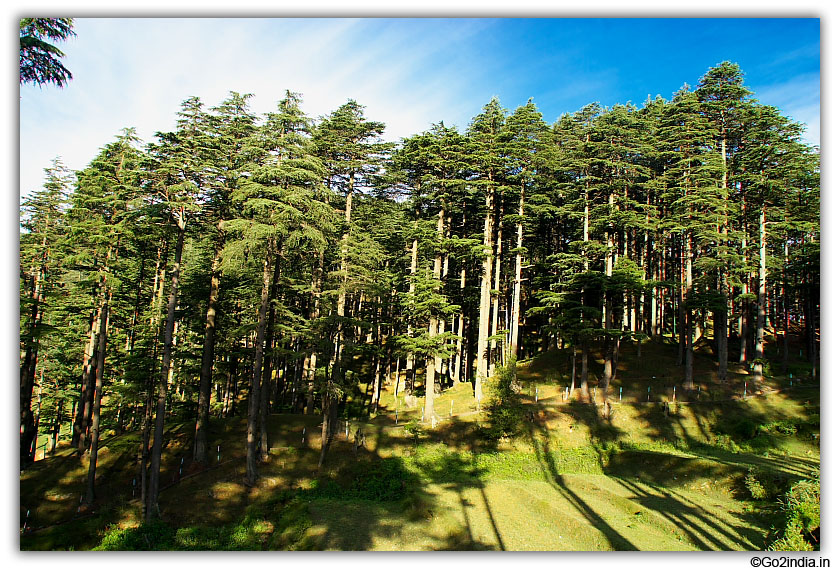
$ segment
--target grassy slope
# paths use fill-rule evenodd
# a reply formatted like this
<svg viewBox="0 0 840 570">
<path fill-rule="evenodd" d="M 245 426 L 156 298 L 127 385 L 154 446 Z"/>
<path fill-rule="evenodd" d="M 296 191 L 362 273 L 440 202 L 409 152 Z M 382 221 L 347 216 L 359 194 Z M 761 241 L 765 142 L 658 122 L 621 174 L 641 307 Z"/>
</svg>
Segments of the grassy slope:
<svg viewBox="0 0 840 570">
<path fill-rule="evenodd" d="M 568 402 L 562 396 L 568 381 L 567 358 L 555 351 L 520 366 L 523 399 L 535 414 L 524 437 L 494 449 L 481 447 L 474 434 L 478 419 L 469 384 L 456 385 L 435 400 L 440 423 L 414 440 L 404 429 L 405 422 L 419 416 L 423 403 L 385 391 L 379 415 L 364 423 L 350 421 L 350 435 L 361 426 L 367 437 L 366 447 L 356 455 L 342 432 L 334 445 L 325 479 L 352 487 L 346 471 L 358 462 L 398 457 L 411 490 L 407 500 L 371 500 L 362 496 L 326 495 L 310 491 L 316 472 L 319 417 L 272 415 L 272 460 L 261 468 L 262 479 L 255 488 L 244 487 L 243 420 L 212 421 L 212 448 L 222 450 L 207 470 L 189 464 L 192 423 L 173 424 L 168 428 L 160 499 L 163 518 L 170 527 L 192 529 L 167 547 L 192 548 L 303 548 L 361 550 L 484 549 L 529 550 L 753 550 L 765 548 L 766 520 L 744 500 L 742 478 L 750 467 L 772 481 L 805 477 L 819 467 L 818 426 L 788 436 L 772 430 L 754 437 L 756 426 L 819 414 L 819 389 L 790 387 L 790 379 L 745 400 L 712 384 L 715 365 L 701 354 L 696 365 L 700 396 L 676 390 L 680 405 L 671 404 L 666 417 L 661 401 L 672 395 L 677 372 L 667 346 L 645 345 L 642 360 L 630 348 L 611 392 L 605 418 L 602 392 Z M 106 528 L 136 526 L 140 507 L 132 495 L 138 434 L 128 434 L 104 440 L 98 471 L 99 502 L 91 512 L 78 511 L 88 465 L 65 449 L 21 474 L 21 526 L 29 509 L 28 526 L 37 529 L 22 536 L 21 549 L 90 549 L 98 544 Z M 647 385 L 652 385 L 653 401 L 647 402 Z M 740 372 L 733 366 L 733 385 Z M 279 500 L 298 494 L 298 501 Z"/>
</svg>

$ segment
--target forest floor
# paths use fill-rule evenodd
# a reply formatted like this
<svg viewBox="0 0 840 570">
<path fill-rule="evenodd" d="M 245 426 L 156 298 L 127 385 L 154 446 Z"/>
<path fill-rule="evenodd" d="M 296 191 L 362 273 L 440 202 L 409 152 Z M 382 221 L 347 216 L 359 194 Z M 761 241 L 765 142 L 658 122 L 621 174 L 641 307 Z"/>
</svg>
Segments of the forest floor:
<svg viewBox="0 0 840 570">
<path fill-rule="evenodd" d="M 552 351 L 519 364 L 518 377 L 527 417 L 520 436 L 493 442 L 482 436 L 487 414 L 476 409 L 470 383 L 458 383 L 435 397 L 436 424 L 420 423 L 424 398 L 394 392 L 394 382 L 384 386 L 379 413 L 365 420 L 342 420 L 324 470 L 317 470 L 321 417 L 284 414 L 270 416 L 271 458 L 260 466 L 260 478 L 254 487 L 244 485 L 244 418 L 214 419 L 211 423 L 212 460 L 205 466 L 191 463 L 192 422 L 168 422 L 161 476 L 160 523 L 138 527 L 141 514 L 136 456 L 141 435 L 135 432 L 107 437 L 101 444 L 97 480 L 97 503 L 89 510 L 79 506 L 87 475 L 87 461 L 65 447 L 20 474 L 21 550 L 158 549 L 475 550 L 763 550 L 772 540 L 771 527 L 779 528 L 778 495 L 793 481 L 819 476 L 819 387 L 803 375 L 804 361 L 792 363 L 789 374 L 770 377 L 759 391 L 743 384 L 748 372 L 733 362 L 728 388 L 716 383 L 713 357 L 698 349 L 694 390 L 681 389 L 682 368 L 674 364 L 673 346 L 645 342 L 638 358 L 635 347 L 626 350 L 604 404 L 603 390 L 594 391 L 602 363 L 591 362 L 590 394 L 574 392 L 567 396 L 570 363 L 568 351 Z M 748 481 L 762 485 L 767 496 L 757 501 Z M 364 444 L 356 450 L 355 433 L 364 433 Z"/>
</svg>

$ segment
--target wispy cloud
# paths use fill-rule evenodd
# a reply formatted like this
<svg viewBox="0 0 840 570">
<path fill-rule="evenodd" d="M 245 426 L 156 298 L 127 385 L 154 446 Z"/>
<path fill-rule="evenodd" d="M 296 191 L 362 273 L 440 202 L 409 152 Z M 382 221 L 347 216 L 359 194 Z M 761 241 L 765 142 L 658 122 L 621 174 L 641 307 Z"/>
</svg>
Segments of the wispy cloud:
<svg viewBox="0 0 840 570">
<path fill-rule="evenodd" d="M 483 70 L 470 66 L 469 46 L 472 36 L 491 24 L 485 21 L 456 20 L 437 22 L 427 20 L 303 19 L 119 19 L 115 20 L 79 19 L 76 23 L 77 37 L 66 45 L 67 63 L 75 78 L 65 90 L 23 88 L 21 102 L 21 191 L 25 194 L 42 183 L 42 169 L 60 154 L 72 169 L 83 168 L 122 127 L 135 126 L 142 140 L 151 141 L 155 132 L 171 129 L 181 101 L 196 94 L 210 107 L 222 101 L 230 90 L 253 93 L 252 109 L 259 114 L 272 110 L 287 88 L 304 94 L 304 110 L 313 116 L 325 115 L 352 97 L 367 107 L 368 117 L 387 123 L 386 137 L 395 139 L 426 129 L 433 121 L 464 122 L 464 111 L 477 108 L 468 95 Z"/>
<path fill-rule="evenodd" d="M 44 168 L 59 155 L 71 169 L 82 169 L 123 127 L 134 126 L 143 140 L 152 141 L 155 132 L 174 129 L 176 111 L 185 98 L 198 95 L 207 106 L 218 105 L 231 90 L 254 94 L 252 108 L 258 115 L 272 110 L 287 88 L 303 94 L 303 108 L 311 117 L 326 115 L 351 97 L 367 107 L 367 117 L 387 123 L 386 138 L 392 141 L 426 129 L 438 120 L 463 128 L 494 94 L 511 109 L 533 96 L 549 122 L 594 100 L 609 105 L 630 100 L 641 104 L 645 94 L 678 89 L 682 82 L 696 80 L 693 72 L 685 78 L 686 60 L 698 61 L 694 47 L 683 48 L 684 41 L 671 46 L 665 34 L 651 33 L 637 40 L 639 22 L 570 20 L 420 19 L 129 19 L 82 19 L 76 20 L 77 37 L 63 45 L 74 80 L 64 89 L 23 87 L 20 95 L 20 154 L 21 192 L 26 193 L 42 184 Z M 763 102 L 779 106 L 783 112 L 808 125 L 808 141 L 819 140 L 819 74 L 801 75 L 779 82 L 770 68 L 761 75 L 764 85 L 753 86 Z M 666 70 L 625 54 L 649 54 L 667 51 L 675 62 Z M 793 47 L 785 65 L 813 53 Z M 650 30 L 677 25 L 657 23 Z"/>
<path fill-rule="evenodd" d="M 804 136 L 805 142 L 812 145 L 818 145 L 820 141 L 821 127 L 820 103 L 821 99 L 821 81 L 818 73 L 808 73 L 790 77 L 783 81 L 767 85 L 752 86 L 752 88 L 759 100 L 763 103 L 775 106 L 781 109 L 784 114 L 792 119 L 805 125 L 806 129 Z"/>
</svg>

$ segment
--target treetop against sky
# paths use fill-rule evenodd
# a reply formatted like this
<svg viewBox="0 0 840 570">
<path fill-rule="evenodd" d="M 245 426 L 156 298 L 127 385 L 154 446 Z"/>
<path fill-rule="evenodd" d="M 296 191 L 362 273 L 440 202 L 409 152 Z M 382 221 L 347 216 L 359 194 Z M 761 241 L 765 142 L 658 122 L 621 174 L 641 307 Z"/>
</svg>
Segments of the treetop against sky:
<svg viewBox="0 0 840 570">
<path fill-rule="evenodd" d="M 783 114 L 806 125 L 805 142 L 818 145 L 820 134 L 820 19 L 425 19 L 272 19 L 76 18 L 74 28 L 78 35 L 59 45 L 74 79 L 64 88 L 22 86 L 20 100 L 20 192 L 23 197 L 43 184 L 44 169 L 59 155 L 71 169 L 82 169 L 123 127 L 135 127 L 141 140 L 152 141 L 155 132 L 173 129 L 174 114 L 183 99 L 196 95 L 207 105 L 217 105 L 231 91 L 254 94 L 252 109 L 259 114 L 272 111 L 287 88 L 303 95 L 302 109 L 312 117 L 324 116 L 352 97 L 366 107 L 366 115 L 386 124 L 385 139 L 396 140 L 424 130 L 439 120 L 464 130 L 475 110 L 496 94 L 505 108 L 514 109 L 532 97 L 548 122 L 594 101 L 606 106 L 629 102 L 641 106 L 649 96 L 669 98 L 686 83 L 694 85 L 709 68 L 725 60 L 737 62 L 745 74 L 745 83 L 762 103 L 778 107 Z"/>
</svg>

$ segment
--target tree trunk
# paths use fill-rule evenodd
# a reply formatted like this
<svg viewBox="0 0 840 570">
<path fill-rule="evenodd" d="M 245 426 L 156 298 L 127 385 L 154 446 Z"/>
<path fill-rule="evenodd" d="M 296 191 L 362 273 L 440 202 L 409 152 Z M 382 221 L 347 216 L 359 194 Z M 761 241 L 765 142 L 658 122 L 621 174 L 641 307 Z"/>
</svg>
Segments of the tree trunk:
<svg viewBox="0 0 840 570">
<path fill-rule="evenodd" d="M 581 343 L 581 378 L 580 383 L 581 393 L 585 401 L 589 402 L 588 379 L 589 351 L 588 340 L 583 340 Z"/>
<path fill-rule="evenodd" d="M 306 404 L 305 413 L 311 415 L 314 411 L 314 405 L 315 399 L 314 395 L 317 366 L 317 351 L 314 346 L 312 350 L 308 355 L 303 366 L 307 384 Z M 320 310 L 322 279 L 324 263 L 324 251 L 319 251 L 318 263 L 313 269 L 312 283 L 313 297 L 312 308 L 310 314 L 310 322 L 313 323 L 320 317 Z"/>
<path fill-rule="evenodd" d="M 181 261 L 186 225 L 186 221 L 182 212 L 177 221 L 178 225 L 178 233 L 173 270 L 164 331 L 164 342 L 161 372 L 158 384 L 155 420 L 154 439 L 152 448 L 146 514 L 146 521 L 150 522 L 157 512 L 159 515 L 158 497 L 161 460 L 166 404 L 166 399 L 173 345 L 175 318 Z"/>
<path fill-rule="evenodd" d="M 513 295 L 510 338 L 511 338 L 510 354 L 515 360 L 518 356 L 521 301 L 522 261 L 523 229 L 524 205 L 525 190 L 523 182 L 520 188 L 520 196 L 518 213 L 516 251 Z"/>
<path fill-rule="evenodd" d="M 97 301 L 97 308 L 89 329 L 88 340 L 85 346 L 82 376 L 80 384 L 80 391 L 76 415 L 73 427 L 73 435 L 71 441 L 71 446 L 75 446 L 81 455 L 87 448 L 86 432 L 87 428 L 86 420 L 88 415 L 88 411 L 95 368 L 95 356 L 97 332 L 100 327 L 100 321 L 102 310 L 102 304 Z"/>
<path fill-rule="evenodd" d="M 690 391 L 693 387 L 693 364 L 694 356 L 693 347 L 694 339 L 693 316 L 692 309 L 687 306 L 684 312 L 685 316 L 685 322 L 684 327 L 686 338 L 685 351 L 684 388 Z M 690 232 L 686 234 L 685 261 L 685 287 L 687 296 L 691 296 L 693 288 L 693 270 L 692 259 L 693 251 L 692 236 Z M 683 304 L 687 301 L 684 297 Z"/>
<path fill-rule="evenodd" d="M 496 234 L 496 242 L 495 251 L 493 289 L 496 293 L 491 296 L 492 313 L 491 320 L 491 336 L 495 338 L 491 342 L 490 352 L 489 373 L 491 377 L 495 375 L 495 365 L 498 357 L 496 352 L 497 344 L 495 337 L 498 332 L 498 328 L 499 308 L 502 296 L 501 287 L 501 266 L 503 231 L 502 223 L 503 211 L 503 201 L 497 199 L 498 211 L 495 222 Z"/>
<path fill-rule="evenodd" d="M 26 336 L 25 356 L 21 365 L 20 374 L 20 461 L 21 468 L 34 460 L 33 446 L 37 439 L 37 431 L 36 426 L 31 408 L 32 394 L 35 382 L 38 348 L 38 331 L 43 312 L 42 308 L 44 300 L 43 290 L 45 274 L 45 259 L 33 278 L 31 297 L 32 301 L 28 334 Z M 44 240 L 42 247 L 47 246 Z"/>
<path fill-rule="evenodd" d="M 100 431 L 100 415 L 104 374 L 105 353 L 107 342 L 109 311 L 110 292 L 109 290 L 103 307 L 100 328 L 98 336 L 97 361 L 95 380 L 90 440 L 89 467 L 85 502 L 88 506 L 93 504 L 95 497 L 95 481 Z"/>
<path fill-rule="evenodd" d="M 258 424 L 260 405 L 260 395 L 263 359 L 263 346 L 265 341 L 267 312 L 268 307 L 272 273 L 272 260 L 274 256 L 274 243 L 270 241 L 263 265 L 263 277 L 261 299 L 259 310 L 257 334 L 253 369 L 250 382 L 250 389 L 248 403 L 247 426 L 246 473 L 246 483 L 251 486 L 255 484 L 258 476 L 257 467 L 257 454 Z"/>
<path fill-rule="evenodd" d="M 753 383 L 758 388 L 764 381 L 763 367 L 764 351 L 764 338 L 766 323 L 766 208 L 763 204 L 760 212 L 759 233 L 759 259 L 758 292 L 757 300 L 758 306 L 758 312 L 756 324 L 755 362 L 753 370 Z"/>
<path fill-rule="evenodd" d="M 435 389 L 436 369 L 440 367 L 437 362 L 438 358 L 433 352 L 427 356 L 425 393 L 424 402 L 424 417 L 427 422 L 433 422 Z M 435 258 L 433 268 L 433 278 L 436 284 L 435 289 L 436 294 L 439 290 L 440 286 L 442 263 L 441 253 L 438 251 Z M 438 319 L 435 315 L 430 315 L 428 330 L 429 338 L 432 339 L 436 337 L 438 333 Z M 437 227 L 438 241 L 442 243 L 444 230 L 444 209 L 442 206 L 439 211 Z"/>
<path fill-rule="evenodd" d="M 415 287 L 414 277 L 417 269 L 418 243 L 416 236 L 412 243 L 410 262 L 410 274 L 408 286 L 409 298 L 413 298 Z M 413 393 L 414 377 L 415 364 L 414 359 L 415 356 L 413 352 L 409 352 L 406 357 L 406 366 L 405 385 L 409 394 Z M 413 326 L 409 323 L 407 325 L 407 336 L 411 337 L 413 333 Z M 416 232 L 417 224 L 417 219 L 418 213 L 415 213 L 415 221 L 414 226 Z"/>
<path fill-rule="evenodd" d="M 212 262 L 209 298 L 205 322 L 205 329 L 199 385 L 198 412 L 195 431 L 194 458 L 196 462 L 203 463 L 207 461 L 207 432 L 209 420 L 209 409 L 215 347 L 216 315 L 219 296 L 221 252 L 221 244 L 217 242 L 216 251 Z"/>
<path fill-rule="evenodd" d="M 272 351 L 274 343 L 274 328 L 276 316 L 276 308 L 272 301 L 277 297 L 277 286 L 280 275 L 280 256 L 276 254 L 271 285 L 269 301 L 267 328 L 265 335 L 265 349 L 263 357 L 263 363 L 262 384 L 260 390 L 259 421 L 260 429 L 260 460 L 266 463 L 269 459 L 269 452 L 270 446 L 268 428 L 268 415 L 270 388 L 272 381 L 273 368 L 272 363 Z"/>
<path fill-rule="evenodd" d="M 484 223 L 484 233 L 483 242 L 484 258 L 482 262 L 481 288 L 479 310 L 475 389 L 475 398 L 479 405 L 483 396 L 482 386 L 488 375 L 488 334 L 490 323 L 491 285 L 493 262 L 492 243 L 493 192 L 489 187 L 486 192 L 485 203 L 486 213 Z"/>
</svg>

